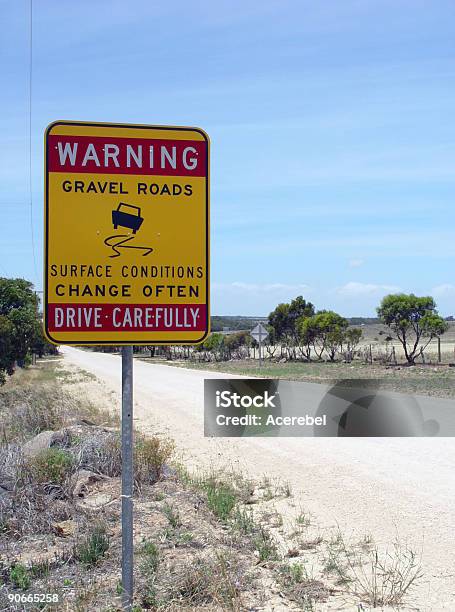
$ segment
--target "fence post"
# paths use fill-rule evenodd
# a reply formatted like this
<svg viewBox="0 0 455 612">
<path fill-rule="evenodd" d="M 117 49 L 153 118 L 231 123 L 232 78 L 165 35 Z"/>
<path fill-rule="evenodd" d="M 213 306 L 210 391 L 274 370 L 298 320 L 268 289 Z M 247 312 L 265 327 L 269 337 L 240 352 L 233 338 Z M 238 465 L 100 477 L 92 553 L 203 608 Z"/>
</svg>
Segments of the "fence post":
<svg viewBox="0 0 455 612">
<path fill-rule="evenodd" d="M 441 363 L 442 360 L 441 355 L 441 341 L 440 337 L 437 338 L 438 342 L 438 363 Z"/>
</svg>

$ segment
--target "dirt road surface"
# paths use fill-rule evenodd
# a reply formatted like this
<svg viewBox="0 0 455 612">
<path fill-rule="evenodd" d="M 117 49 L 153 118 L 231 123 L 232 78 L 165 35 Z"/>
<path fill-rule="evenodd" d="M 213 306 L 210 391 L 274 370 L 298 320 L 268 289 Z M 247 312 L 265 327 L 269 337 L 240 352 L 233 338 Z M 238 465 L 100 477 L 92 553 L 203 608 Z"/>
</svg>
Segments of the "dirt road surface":
<svg viewBox="0 0 455 612">
<path fill-rule="evenodd" d="M 203 382 L 205 378 L 221 378 L 222 374 L 146 363 L 136 360 L 134 366 L 135 426 L 144 432 L 168 434 L 174 439 L 186 464 L 202 468 L 232 466 L 258 479 L 265 475 L 279 478 L 290 483 L 293 493 L 292 503 L 310 512 L 323 530 L 338 526 L 348 536 L 360 538 L 369 533 L 381 544 L 390 545 L 397 536 L 421 552 L 425 576 L 412 596 L 413 609 L 424 611 L 455 610 L 455 440 L 451 438 L 240 438 L 203 438 Z M 112 402 L 118 406 L 120 387 L 121 360 L 118 356 L 97 353 L 66 347 L 62 351 L 66 362 L 93 373 L 112 393 Z M 308 383 L 309 396 L 319 386 Z"/>
</svg>

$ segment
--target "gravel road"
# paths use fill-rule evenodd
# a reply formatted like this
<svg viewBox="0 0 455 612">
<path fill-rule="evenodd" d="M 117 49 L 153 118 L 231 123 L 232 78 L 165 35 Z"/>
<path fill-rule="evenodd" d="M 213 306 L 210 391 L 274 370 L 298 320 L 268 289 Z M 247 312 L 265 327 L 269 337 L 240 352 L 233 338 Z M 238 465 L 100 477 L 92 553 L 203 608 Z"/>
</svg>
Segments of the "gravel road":
<svg viewBox="0 0 455 612">
<path fill-rule="evenodd" d="M 377 541 L 387 545 L 398 536 L 421 552 L 425 576 L 412 599 L 419 611 L 455 610 L 455 440 L 451 438 L 258 438 L 203 438 L 203 382 L 205 378 L 220 378 L 228 375 L 135 361 L 135 425 L 145 432 L 158 432 L 170 434 L 180 449 L 186 462 L 199 467 L 231 465 L 259 479 L 266 475 L 290 482 L 294 494 L 293 503 L 310 511 L 324 529 L 338 524 L 342 531 L 356 537 L 371 533 Z M 120 392 L 121 359 L 117 356 L 97 353 L 66 347 L 62 351 L 67 362 L 93 373 L 112 391 Z M 307 382 L 309 395 L 318 386 Z"/>
</svg>

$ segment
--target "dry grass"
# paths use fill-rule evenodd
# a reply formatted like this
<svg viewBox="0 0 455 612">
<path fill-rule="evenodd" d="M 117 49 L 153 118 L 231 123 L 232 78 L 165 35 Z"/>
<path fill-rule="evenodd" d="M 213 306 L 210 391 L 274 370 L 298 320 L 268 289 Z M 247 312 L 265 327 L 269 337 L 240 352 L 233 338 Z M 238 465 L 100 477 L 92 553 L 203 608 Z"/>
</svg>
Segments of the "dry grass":
<svg viewBox="0 0 455 612">
<path fill-rule="evenodd" d="M 55 531 L 54 523 L 73 518 L 74 510 L 67 500 L 54 499 L 48 494 L 43 492 L 42 487 L 29 485 L 23 488 L 14 490 L 8 497 L 5 503 L 0 505 L 0 534 L 6 538 L 18 539 L 26 535 L 49 534 Z M 0 543 L 0 550 L 9 543 L 5 540 Z"/>
<path fill-rule="evenodd" d="M 162 478 L 165 467 L 169 462 L 173 455 L 175 446 L 173 441 L 166 438 L 150 437 L 148 438 L 138 433 L 137 432 L 135 440 L 135 451 L 134 458 L 135 480 L 139 487 L 144 484 L 152 484 L 158 481 Z"/>
<path fill-rule="evenodd" d="M 82 564 L 86 569 L 91 568 L 100 563 L 109 548 L 109 538 L 107 534 L 107 528 L 104 522 L 98 521 L 91 525 L 89 531 L 80 541 L 76 543 L 75 548 L 74 558 Z"/>
<path fill-rule="evenodd" d="M 119 426 L 119 419 L 106 409 L 96 406 L 88 400 L 71 394 L 65 389 L 64 384 L 67 373 L 61 369 L 59 360 L 52 360 L 30 370 L 21 370 L 10 379 L 5 386 L 0 389 L 0 439 L 2 443 L 14 442 L 22 442 L 43 431 L 58 430 L 81 421 L 86 420 L 96 425 L 105 426 Z"/>
<path fill-rule="evenodd" d="M 102 474 L 111 477 L 120 476 L 122 468 L 121 439 L 120 433 L 112 432 L 107 432 L 97 428 L 89 428 L 87 432 L 80 437 L 75 449 L 78 457 L 78 462 L 81 468 L 90 470 L 98 474 Z"/>
<path fill-rule="evenodd" d="M 206 557 L 194 557 L 186 562 L 174 565 L 170 570 L 166 590 L 168 594 L 167 605 L 177 604 L 181 609 L 188 608 L 194 609 L 199 606 L 210 604 L 216 605 L 218 609 L 239 612 L 243 609 L 241 593 L 247 579 L 249 579 L 238 559 L 233 556 L 220 553 L 216 553 Z"/>
<path fill-rule="evenodd" d="M 201 364 L 188 361 L 178 363 L 173 361 L 170 365 L 196 369 L 200 369 L 256 377 L 326 384 L 331 384 L 348 379 L 362 380 L 379 382 L 379 389 L 409 394 L 417 394 L 445 398 L 455 398 L 455 367 L 417 364 L 412 367 L 401 367 L 397 368 L 374 362 L 372 366 L 357 359 L 351 363 L 336 362 L 332 363 L 318 362 L 307 363 L 299 362 L 278 363 L 265 361 L 259 371 L 257 360 L 251 359 L 217 363 L 212 362 Z"/>
<path fill-rule="evenodd" d="M 25 440 L 43 431 L 60 429 L 65 421 L 65 413 L 73 411 L 74 403 L 57 385 L 51 383 L 40 387 L 29 384 L 16 388 L 8 388 L 2 391 L 0 398 L 0 419 L 1 437 L 4 442 L 15 440 Z"/>
<path fill-rule="evenodd" d="M 302 610 L 309 611 L 314 609 L 314 605 L 318 602 L 326 602 L 332 591 L 320 580 L 314 578 L 309 572 L 305 564 L 297 562 L 295 563 L 281 565 L 279 569 L 281 585 L 292 601 L 296 602 Z"/>
<path fill-rule="evenodd" d="M 325 567 L 325 571 L 336 576 L 338 585 L 344 585 L 347 591 L 364 603 L 373 607 L 401 605 L 412 589 L 421 580 L 423 574 L 419 557 L 414 550 L 397 540 L 391 548 L 382 551 L 375 545 L 370 536 L 366 538 L 357 546 L 349 546 L 340 532 L 328 545 Z"/>
</svg>

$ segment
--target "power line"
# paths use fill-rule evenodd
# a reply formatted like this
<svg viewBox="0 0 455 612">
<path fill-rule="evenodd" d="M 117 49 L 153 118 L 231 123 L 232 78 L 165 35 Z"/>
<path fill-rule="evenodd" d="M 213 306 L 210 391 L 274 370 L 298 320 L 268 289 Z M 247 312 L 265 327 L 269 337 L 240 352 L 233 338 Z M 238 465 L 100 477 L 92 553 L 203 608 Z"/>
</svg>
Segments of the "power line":
<svg viewBox="0 0 455 612">
<path fill-rule="evenodd" d="M 29 143 L 29 173 L 30 221 L 31 241 L 33 261 L 36 285 L 39 280 L 35 252 L 34 228 L 33 223 L 33 207 L 32 184 L 32 109 L 33 59 L 33 0 L 30 0 L 30 17 L 29 32 L 30 36 L 29 55 L 29 131 L 28 135 Z"/>
</svg>

